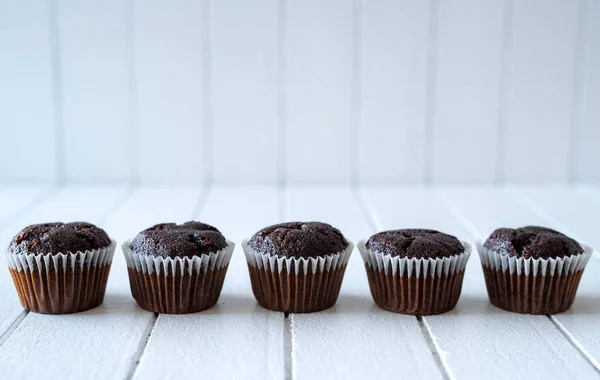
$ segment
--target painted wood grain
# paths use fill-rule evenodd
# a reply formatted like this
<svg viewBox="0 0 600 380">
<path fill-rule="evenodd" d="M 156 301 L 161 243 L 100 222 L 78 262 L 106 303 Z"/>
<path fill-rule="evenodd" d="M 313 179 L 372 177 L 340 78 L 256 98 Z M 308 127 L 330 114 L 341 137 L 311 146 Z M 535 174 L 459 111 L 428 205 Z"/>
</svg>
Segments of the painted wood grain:
<svg viewBox="0 0 600 380">
<path fill-rule="evenodd" d="M 510 227 L 514 228 L 529 225 L 540 225 L 566 232 L 562 223 L 557 223 L 551 218 L 541 216 L 518 200 L 509 192 L 503 190 L 490 188 L 476 189 L 462 187 L 445 191 L 445 197 L 451 206 L 456 208 L 458 215 L 462 216 L 465 224 L 476 238 L 485 239 L 495 229 L 501 227 Z M 561 330 L 598 370 L 600 370 L 600 335 L 596 329 L 590 328 L 596 321 L 600 312 L 600 304 L 597 291 L 600 287 L 600 261 L 592 259 L 588 264 L 581 282 L 574 305 L 569 311 L 555 315 L 551 317 Z M 576 198 L 581 196 L 572 188 L 569 192 L 571 197 Z M 556 204 L 563 201 L 559 198 L 555 198 Z M 581 210 L 578 206 L 572 210 Z"/>
<path fill-rule="evenodd" d="M 364 378 L 393 379 L 398 377 L 399 371 L 408 378 L 436 379 L 442 376 L 428 347 L 416 317 L 399 315 L 384 311 L 375 306 L 369 291 L 364 265 L 359 253 L 355 250 L 350 258 L 339 298 L 335 306 L 323 312 L 307 314 L 292 314 L 292 375 L 294 379 L 333 378 Z M 371 235 L 372 231 L 352 191 L 348 187 L 306 188 L 290 188 L 286 195 L 286 206 L 285 218 L 291 220 L 316 220 L 329 223 L 339 228 L 346 237 L 355 243 Z M 400 369 L 391 363 L 397 363 L 399 358 L 411 364 Z"/>
<path fill-rule="evenodd" d="M 482 2 L 475 0 L 442 0 L 438 3 L 435 66 L 435 98 L 433 122 L 429 152 L 433 154 L 432 163 L 432 181 L 436 183 L 493 183 L 496 179 L 497 166 L 498 132 L 500 113 L 501 85 L 502 81 L 505 8 L 505 1 L 499 0 Z"/>
<path fill-rule="evenodd" d="M 211 30 L 212 104 L 214 133 L 213 143 L 214 182 L 219 183 L 276 183 L 278 179 L 277 157 L 279 152 L 278 93 L 278 39 L 278 0 L 268 0 L 242 2 L 229 0 L 227 1 L 211 1 Z"/>
<path fill-rule="evenodd" d="M 600 104 L 600 4 L 593 0 L 582 0 L 580 4 L 580 22 L 582 26 L 578 48 L 580 52 L 578 58 L 583 61 L 578 63 L 579 79 L 577 90 L 581 93 L 576 94 L 576 113 L 573 126 L 575 139 L 571 156 L 573 161 L 573 179 L 585 181 L 600 181 L 600 171 L 597 164 L 600 160 L 600 151 L 597 147 L 597 143 L 600 139 L 600 108 L 596 105 Z"/>
<path fill-rule="evenodd" d="M 423 180 L 426 149 L 426 118 L 427 58 L 430 7 L 428 2 L 384 0 L 358 2 L 362 5 L 358 10 L 358 69 L 358 114 L 358 141 L 353 153 L 357 158 L 358 181 L 366 183 L 405 182 L 419 182 Z"/>
<path fill-rule="evenodd" d="M 487 378 L 508 379 L 542 373 L 555 378 L 574 377 L 596 377 L 596 371 L 563 336 L 546 316 L 532 316 L 506 312 L 491 305 L 487 297 L 483 275 L 478 255 L 473 253 L 466 270 L 461 298 L 456 308 L 451 312 L 435 316 L 424 317 L 425 324 L 431 332 L 434 341 L 440 352 L 442 361 L 451 378 Z M 392 188 L 367 188 L 365 192 L 376 213 L 382 229 L 424 227 L 437 229 L 471 241 L 473 236 L 451 213 L 434 191 L 415 188 Z"/>
<path fill-rule="evenodd" d="M 285 101 L 284 122 L 285 146 L 284 153 L 286 179 L 291 183 L 308 182 L 338 183 L 343 182 L 350 183 L 352 168 L 352 140 L 351 136 L 354 68 L 354 11 L 352 2 L 340 0 L 322 2 L 318 0 L 290 0 L 285 2 L 283 42 L 284 50 Z"/>
<path fill-rule="evenodd" d="M 160 315 L 137 372 L 136 379 L 190 378 L 200 373 L 209 378 L 282 379 L 284 375 L 283 329 L 284 325 L 283 314 L 266 310 L 259 306 L 252 295 L 247 266 L 240 242 L 261 228 L 278 222 L 277 190 L 273 187 L 215 187 L 210 192 L 201 211 L 194 218 L 218 227 L 226 237 L 237 244 L 230 263 L 223 290 L 217 305 L 211 309 L 200 313 L 185 315 Z"/>
<path fill-rule="evenodd" d="M 210 130 L 210 115 L 206 113 L 208 84 L 206 80 L 208 72 L 206 50 L 208 35 L 208 19 L 205 2 L 198 0 L 133 0 L 134 28 L 135 101 L 136 127 L 139 153 L 137 157 L 139 168 L 139 178 L 143 183 L 158 182 L 199 183 L 205 178 L 208 149 L 211 145 L 210 134 L 204 133 Z"/>
<path fill-rule="evenodd" d="M 132 15 L 130 3 L 116 0 L 104 1 L 98 0 L 82 2 L 71 0 L 57 0 L 59 61 L 61 72 L 61 99 L 64 136 L 65 178 L 71 182 L 130 180 L 136 176 L 133 168 L 136 149 L 131 147 L 136 143 L 132 138 L 130 90 L 132 49 L 131 42 Z"/>
<path fill-rule="evenodd" d="M 531 1 L 514 1 L 514 12 L 512 40 L 513 56 L 510 84 L 511 97 L 508 108 L 507 123 L 503 132 L 502 152 L 503 162 L 503 177 L 506 182 L 561 182 L 568 178 L 574 82 L 578 15 L 578 1 L 546 0 L 533 0 Z"/>
<path fill-rule="evenodd" d="M 52 182 L 57 180 L 59 168 L 57 157 L 57 146 L 60 135 L 57 131 L 54 97 L 55 85 L 54 78 L 53 33 L 51 33 L 53 26 L 51 1 L 28 1 L 10 2 L 4 1 L 0 3 L 0 78 L 0 141 L 4 142 L 0 154 L 0 182 L 23 181 L 43 181 Z"/>
</svg>

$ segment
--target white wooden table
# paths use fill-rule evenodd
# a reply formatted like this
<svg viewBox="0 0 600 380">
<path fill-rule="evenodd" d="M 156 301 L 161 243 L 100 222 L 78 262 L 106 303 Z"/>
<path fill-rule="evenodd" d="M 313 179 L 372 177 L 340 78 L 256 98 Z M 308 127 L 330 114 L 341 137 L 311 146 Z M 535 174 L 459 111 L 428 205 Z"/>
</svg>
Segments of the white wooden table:
<svg viewBox="0 0 600 380">
<path fill-rule="evenodd" d="M 372 302 L 361 258 L 356 251 L 351 258 L 337 305 L 321 313 L 286 316 L 260 308 L 253 299 L 244 257 L 239 246 L 233 256 L 218 305 L 209 311 L 187 315 L 155 315 L 138 308 L 130 294 L 125 262 L 119 249 L 115 257 L 103 306 L 80 314 L 54 316 L 26 313 L 20 306 L 8 270 L 0 270 L 0 378 L 5 379 L 39 378 L 50 379 L 133 379 L 202 378 L 298 379 L 365 378 L 498 379 L 600 378 L 600 254 L 595 253 L 587 268 L 573 309 L 555 316 L 529 316 L 506 312 L 489 305 L 478 255 L 472 255 L 466 273 L 462 296 L 456 309 L 443 315 L 422 318 L 395 314 L 378 309 Z M 97 187 L 0 187 L 0 245 L 7 246 L 12 236 L 25 225 L 38 222 L 85 220 L 102 225 L 112 237 L 121 242 L 154 223 L 198 219 L 217 226 L 230 239 L 238 242 L 266 225 L 285 220 L 318 220 L 334 224 L 355 242 L 379 230 L 412 227 L 436 228 L 470 242 L 488 235 L 495 227 L 534 224 L 551 226 L 593 246 L 600 247 L 600 187 L 438 188 L 378 187 L 290 187 L 133 188 L 125 186 Z"/>
</svg>

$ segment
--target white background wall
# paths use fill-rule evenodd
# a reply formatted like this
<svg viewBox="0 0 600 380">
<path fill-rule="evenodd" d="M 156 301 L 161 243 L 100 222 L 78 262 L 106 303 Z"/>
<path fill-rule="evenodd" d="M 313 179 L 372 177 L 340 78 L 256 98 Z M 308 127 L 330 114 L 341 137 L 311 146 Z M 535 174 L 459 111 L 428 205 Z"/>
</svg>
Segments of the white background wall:
<svg viewBox="0 0 600 380">
<path fill-rule="evenodd" d="M 212 0 L 2 0 L 0 8 L 0 182 L 31 181 L 65 182 L 220 183 L 492 183 L 600 181 L 600 0 Z"/>
</svg>

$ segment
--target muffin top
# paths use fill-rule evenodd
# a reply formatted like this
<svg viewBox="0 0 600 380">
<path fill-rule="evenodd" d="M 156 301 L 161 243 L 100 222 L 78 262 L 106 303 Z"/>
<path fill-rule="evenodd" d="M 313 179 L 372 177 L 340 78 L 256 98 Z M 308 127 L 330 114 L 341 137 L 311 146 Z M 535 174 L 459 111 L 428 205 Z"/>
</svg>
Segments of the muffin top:
<svg viewBox="0 0 600 380">
<path fill-rule="evenodd" d="M 402 258 L 434 258 L 448 257 L 460 254 L 464 252 L 464 248 L 460 241 L 455 237 L 435 230 L 419 229 L 401 229 L 381 232 L 370 237 L 366 244 L 367 248 L 381 253 L 385 255 L 398 256 Z"/>
<path fill-rule="evenodd" d="M 10 252 L 17 254 L 34 254 L 36 255 L 66 253 L 70 252 L 73 253 L 99 249 L 108 247 L 111 243 L 110 238 L 104 230 L 90 223 L 80 222 L 64 223 L 56 222 L 54 223 L 48 223 L 31 225 L 26 227 L 13 238 L 9 246 Z"/>
<path fill-rule="evenodd" d="M 147 229 L 139 233 L 132 241 L 129 246 L 134 252 L 147 255 L 166 258 L 185 257 L 192 258 L 192 257 L 219 251 L 227 246 L 227 242 L 225 238 L 218 229 L 210 225 L 194 221 L 190 221 L 179 225 L 175 223 L 168 223 L 158 224 Z"/>
<path fill-rule="evenodd" d="M 501 254 L 507 254 L 510 256 L 536 259 L 541 258 L 545 259 L 561 257 L 579 254 L 585 252 L 578 242 L 557 231 L 548 228 L 536 226 L 527 226 L 515 229 L 509 228 L 502 228 L 496 229 L 484 243 L 484 247 L 494 252 Z"/>
<path fill-rule="evenodd" d="M 316 222 L 288 222 L 267 227 L 257 232 L 248 242 L 249 246 L 258 251 L 281 257 L 306 258 L 304 259 L 320 257 L 337 253 L 342 251 L 347 248 L 348 242 L 339 230 L 326 223 Z"/>
</svg>

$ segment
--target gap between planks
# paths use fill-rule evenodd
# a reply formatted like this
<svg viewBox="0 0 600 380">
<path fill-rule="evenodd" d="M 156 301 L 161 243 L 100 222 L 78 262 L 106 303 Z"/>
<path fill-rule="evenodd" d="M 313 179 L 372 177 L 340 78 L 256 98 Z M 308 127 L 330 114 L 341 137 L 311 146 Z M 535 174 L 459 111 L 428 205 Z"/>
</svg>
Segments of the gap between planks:
<svg viewBox="0 0 600 380">
<path fill-rule="evenodd" d="M 548 223 L 558 226 L 568 234 L 572 236 L 577 237 L 575 233 L 556 218 L 549 213 L 540 205 L 524 193 L 516 189 L 511 189 L 506 191 L 519 203 Z M 600 374 L 600 364 L 593 356 L 589 354 L 580 342 L 563 326 L 561 322 L 552 315 L 546 315 L 549 319 L 566 340 L 580 353 L 596 371 Z M 596 252 L 592 255 L 592 259 L 599 259 Z"/>
<path fill-rule="evenodd" d="M 424 338 L 429 348 L 433 358 L 444 380 L 454 379 L 448 367 L 444 363 L 442 354 L 428 325 L 425 318 L 422 316 L 416 316 L 416 319 L 421 329 Z M 383 231 L 382 225 L 374 209 L 360 187 L 352 188 L 352 191 L 359 204 L 361 210 L 367 222 L 373 231 Z"/>
<path fill-rule="evenodd" d="M 159 313 L 153 313 L 153 315 L 149 320 L 141 340 L 138 345 L 138 347 L 132 358 L 130 367 L 125 378 L 127 380 L 135 379 L 139 366 L 155 328 L 159 317 Z M 200 194 L 193 208 L 192 214 L 192 218 L 200 214 L 212 189 L 212 183 L 208 182 L 203 186 Z M 122 197 L 124 198 L 122 202 L 118 204 L 120 207 L 128 197 L 132 195 L 134 191 L 131 191 L 127 197 Z M 117 211 L 118 207 L 110 213 L 107 213 L 106 217 Z M 132 188 L 136 189 L 137 187 Z"/>
<path fill-rule="evenodd" d="M 283 321 L 284 325 L 283 340 L 284 338 L 283 346 L 284 350 L 284 380 L 290 380 L 295 379 L 293 352 L 294 354 L 293 343 L 293 323 L 292 319 L 288 313 L 284 313 Z"/>
<path fill-rule="evenodd" d="M 506 191 L 514 200 L 545 221 L 559 226 L 570 235 L 576 235 L 557 219 L 553 217 L 540 206 L 523 193 L 515 189 L 507 189 Z M 545 315 L 562 335 L 584 358 L 594 369 L 594 370 L 600 374 L 600 364 L 593 356 L 588 353 L 580 342 L 552 315 Z M 442 190 L 438 190 L 436 194 L 449 211 L 452 217 L 460 223 L 475 239 L 479 239 L 479 234 L 476 228 L 461 210 L 451 201 L 447 198 Z"/>
<path fill-rule="evenodd" d="M 132 358 L 132 361 L 125 377 L 126 380 L 133 379 L 136 375 L 141 360 L 157 322 L 159 313 L 153 313 L 153 315 L 148 322 L 141 339 L 135 352 Z"/>
</svg>

